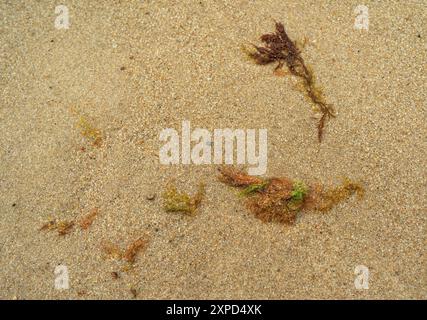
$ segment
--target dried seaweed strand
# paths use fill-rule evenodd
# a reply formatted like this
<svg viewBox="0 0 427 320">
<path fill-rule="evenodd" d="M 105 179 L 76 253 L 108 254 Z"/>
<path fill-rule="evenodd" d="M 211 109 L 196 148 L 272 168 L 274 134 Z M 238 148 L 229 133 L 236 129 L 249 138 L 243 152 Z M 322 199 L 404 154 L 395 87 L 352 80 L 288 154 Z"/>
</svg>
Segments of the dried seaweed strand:
<svg viewBox="0 0 427 320">
<path fill-rule="evenodd" d="M 275 73 L 286 64 L 291 74 L 302 79 L 302 85 L 307 96 L 318 108 L 321 114 L 317 127 L 318 129 L 318 139 L 320 143 L 323 137 L 323 133 L 326 121 L 331 117 L 335 117 L 335 113 L 332 105 L 326 102 L 321 88 L 316 85 L 315 77 L 313 72 L 310 67 L 306 66 L 305 62 L 301 55 L 301 51 L 297 47 L 296 43 L 289 38 L 282 23 L 275 22 L 275 33 L 263 34 L 260 39 L 265 45 L 261 46 L 254 45 L 255 51 L 247 53 L 258 65 L 265 65 L 277 62 L 275 69 Z"/>
</svg>

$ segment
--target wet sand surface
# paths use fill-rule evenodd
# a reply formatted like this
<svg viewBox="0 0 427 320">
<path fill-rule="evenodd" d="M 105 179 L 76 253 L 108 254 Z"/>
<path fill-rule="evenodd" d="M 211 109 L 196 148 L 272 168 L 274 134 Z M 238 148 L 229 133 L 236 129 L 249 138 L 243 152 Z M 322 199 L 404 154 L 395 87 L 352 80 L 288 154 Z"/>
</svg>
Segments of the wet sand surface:
<svg viewBox="0 0 427 320">
<path fill-rule="evenodd" d="M 356 1 L 290 1 L 274 0 L 252 1 L 65 1 L 70 15 L 70 28 L 59 30 L 54 26 L 56 1 L 25 2 L 3 1 L 0 5 L 1 24 L 0 183 L 0 299 L 133 299 L 168 298 L 185 299 L 288 299 L 292 298 L 349 299 L 423 299 L 427 298 L 426 249 L 426 66 L 427 10 L 424 1 L 364 1 L 369 8 L 369 30 L 354 29 Z M 335 185 L 345 176 L 363 182 L 366 192 L 364 200 L 349 199 L 326 214 L 302 213 L 293 227 L 259 221 L 250 214 L 234 191 L 217 181 L 216 165 L 162 165 L 159 161 L 159 133 L 167 127 L 180 131 L 182 120 L 190 120 L 192 128 L 268 129 L 268 169 L 265 176 L 284 176 Z M 273 75 L 273 66 L 257 66 L 242 54 L 241 44 L 259 43 L 259 35 L 273 31 L 275 20 L 283 22 L 292 39 L 308 41 L 301 55 L 312 66 L 328 100 L 339 114 L 326 125 L 324 141 L 319 145 L 311 105 L 295 87 L 295 79 Z M 201 180 L 206 183 L 206 196 L 196 217 L 164 212 L 160 193 L 170 181 L 191 194 Z M 146 249 L 137 256 L 133 269 L 124 269 L 123 262 L 106 257 L 101 245 L 109 241 L 124 247 L 141 236 L 150 239 Z M 100 213 L 86 231 L 77 227 L 65 237 L 38 229 L 51 219 L 74 220 L 86 215 L 95 207 Z M 83 117 L 101 132 L 102 144 L 94 147 L 77 126 Z M 56 290 L 54 269 L 60 264 L 68 267 L 69 290 Z M 355 268 L 361 264 L 369 269 L 369 290 L 355 289 Z"/>
</svg>

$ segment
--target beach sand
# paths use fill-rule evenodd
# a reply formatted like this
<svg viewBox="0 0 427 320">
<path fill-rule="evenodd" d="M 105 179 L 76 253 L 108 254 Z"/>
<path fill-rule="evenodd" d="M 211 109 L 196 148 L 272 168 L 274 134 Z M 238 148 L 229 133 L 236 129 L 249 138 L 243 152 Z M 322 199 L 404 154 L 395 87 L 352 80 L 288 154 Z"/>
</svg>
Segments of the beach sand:
<svg viewBox="0 0 427 320">
<path fill-rule="evenodd" d="M 427 9 L 424 1 L 284 1 L 280 0 L 186 1 L 61 1 L 1 2 L 0 186 L 0 299 L 133 299 L 254 299 L 427 299 L 426 228 L 427 220 L 426 69 Z M 165 127 L 180 130 L 183 119 L 191 122 L 192 128 L 268 129 L 268 169 L 265 176 L 281 176 L 335 185 L 345 176 L 363 183 L 366 193 L 364 200 L 348 199 L 326 214 L 303 212 L 294 226 L 262 222 L 250 214 L 234 190 L 217 181 L 217 165 L 162 165 L 159 161 L 159 134 Z M 273 75 L 273 66 L 259 66 L 245 58 L 240 45 L 259 42 L 259 35 L 273 31 L 275 20 L 283 22 L 292 39 L 308 41 L 301 55 L 312 66 L 328 102 L 332 103 L 339 115 L 326 124 L 324 141 L 319 145 L 311 105 L 295 87 L 295 79 Z M 162 208 L 161 192 L 170 181 L 189 193 L 195 192 L 200 181 L 206 182 L 206 196 L 196 216 L 167 213 Z M 125 264 L 106 257 L 101 245 L 109 241 L 123 247 L 141 236 L 150 239 L 146 249 L 137 256 L 132 270 L 123 269 Z M 77 227 L 65 237 L 38 229 L 51 219 L 76 220 L 98 207 L 99 214 L 87 231 Z M 77 127 L 82 116 L 101 132 L 103 145 L 93 146 Z M 355 30 L 355 7 L 361 3 L 369 7 L 369 30 Z M 66 4 L 70 17 L 69 29 L 55 29 L 55 5 Z M 66 265 L 69 277 L 69 290 L 55 290 L 56 266 Z M 369 289 L 355 289 L 355 268 L 361 265 L 369 269 Z"/>
</svg>

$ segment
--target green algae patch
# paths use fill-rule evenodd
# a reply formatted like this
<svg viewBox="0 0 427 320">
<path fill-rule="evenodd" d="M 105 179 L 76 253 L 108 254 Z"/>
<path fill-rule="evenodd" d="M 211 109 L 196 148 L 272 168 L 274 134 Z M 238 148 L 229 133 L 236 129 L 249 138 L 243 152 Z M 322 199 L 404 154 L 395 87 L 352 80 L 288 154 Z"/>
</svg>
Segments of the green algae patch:
<svg viewBox="0 0 427 320">
<path fill-rule="evenodd" d="M 179 191 L 176 186 L 171 184 L 167 186 L 163 194 L 164 206 L 164 210 L 167 212 L 174 212 L 183 213 L 192 216 L 196 215 L 197 210 L 200 206 L 205 195 L 205 186 L 202 182 L 198 188 L 197 192 L 192 196 L 182 191 Z"/>
</svg>

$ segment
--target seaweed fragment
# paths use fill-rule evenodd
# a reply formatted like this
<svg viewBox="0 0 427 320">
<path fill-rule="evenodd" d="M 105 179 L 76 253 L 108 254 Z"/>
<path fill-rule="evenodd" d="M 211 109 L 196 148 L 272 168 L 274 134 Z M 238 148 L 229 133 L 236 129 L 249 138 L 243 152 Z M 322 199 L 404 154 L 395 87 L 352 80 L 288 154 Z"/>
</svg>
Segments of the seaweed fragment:
<svg viewBox="0 0 427 320">
<path fill-rule="evenodd" d="M 258 184 L 252 184 L 243 189 L 240 193 L 240 194 L 244 196 L 248 196 L 252 194 L 263 190 L 267 185 L 267 183 L 265 182 Z"/>
<path fill-rule="evenodd" d="M 39 230 L 42 231 L 53 231 L 53 230 L 57 231 L 59 236 L 64 236 L 70 233 L 72 230 L 74 226 L 74 222 L 72 221 L 65 221 L 50 220 L 42 226 Z"/>
<path fill-rule="evenodd" d="M 129 244 L 126 249 L 122 250 L 119 245 L 115 244 L 110 241 L 104 241 L 102 244 L 102 250 L 106 255 L 109 258 L 116 260 L 123 260 L 131 265 L 135 263 L 136 258 L 139 253 L 147 248 L 148 240 L 146 237 L 140 237 Z M 128 270 L 130 268 L 125 268 L 124 271 Z"/>
<path fill-rule="evenodd" d="M 76 224 L 76 219 L 70 220 L 63 220 L 59 221 L 56 219 L 51 219 L 46 223 L 38 230 L 43 231 L 49 231 L 56 230 L 60 236 L 63 236 L 70 233 L 73 229 Z M 83 230 L 88 229 L 92 224 L 94 220 L 99 213 L 99 208 L 93 208 L 89 213 L 78 222 L 79 227 Z"/>
<path fill-rule="evenodd" d="M 121 248 L 117 245 L 113 243 L 110 241 L 104 241 L 102 244 L 101 248 L 102 250 L 106 256 L 108 258 L 116 260 L 121 260 L 123 255 L 122 252 Z"/>
<path fill-rule="evenodd" d="M 80 132 L 82 136 L 90 142 L 91 142 L 93 146 L 97 147 L 101 147 L 103 142 L 103 135 L 100 129 L 96 128 L 92 123 L 87 117 L 82 115 L 79 111 L 77 111 L 75 107 L 70 107 L 69 112 L 74 116 L 78 118 L 78 120 L 76 124 L 76 127 L 80 129 Z M 85 151 L 85 147 L 81 147 L 81 151 Z"/>
<path fill-rule="evenodd" d="M 251 185 L 262 184 L 264 181 L 260 178 L 248 175 L 241 171 L 231 167 L 224 166 L 219 168 L 221 175 L 218 177 L 220 181 L 226 184 L 237 187 L 247 187 Z"/>
<path fill-rule="evenodd" d="M 139 252 L 146 248 L 148 241 L 145 237 L 141 237 L 131 243 L 124 252 L 123 255 L 124 260 L 125 260 L 130 263 L 134 263 L 136 257 Z"/>
<path fill-rule="evenodd" d="M 297 180 L 293 182 L 293 185 L 289 200 L 288 199 L 287 207 L 291 210 L 296 210 L 300 209 L 303 205 L 304 204 L 304 200 L 309 190 L 305 183 Z"/>
<path fill-rule="evenodd" d="M 170 212 L 178 212 L 193 216 L 195 215 L 197 210 L 200 206 L 205 194 L 205 186 L 202 182 L 199 186 L 198 191 L 192 196 L 184 192 L 178 191 L 175 185 L 168 185 L 164 193 L 163 192 L 164 207 L 165 211 Z"/>
<path fill-rule="evenodd" d="M 319 199 L 319 200 L 315 206 L 314 205 L 315 209 L 323 212 L 327 212 L 340 202 L 348 198 L 354 194 L 356 194 L 359 199 L 363 198 L 364 194 L 364 190 L 362 186 L 358 183 L 354 182 L 347 178 L 345 178 L 340 186 L 335 187 L 324 191 Z"/>
<path fill-rule="evenodd" d="M 96 147 L 100 147 L 102 145 L 103 139 L 101 131 L 92 125 L 85 117 L 81 116 L 79 118 L 78 126 L 81 130 L 81 134 L 92 143 L 92 145 Z"/>
<path fill-rule="evenodd" d="M 294 224 L 298 213 L 304 210 L 310 210 L 324 212 L 331 210 L 335 205 L 357 193 L 360 199 L 364 194 L 363 186 L 346 178 L 341 185 L 330 189 L 324 189 L 323 186 L 315 185 L 307 185 L 302 181 L 285 178 L 271 178 L 263 180 L 257 177 L 252 177 L 241 171 L 234 168 L 219 168 L 220 174 L 218 178 L 222 182 L 234 187 L 243 188 L 243 190 L 251 190 L 251 192 L 243 192 L 246 197 L 245 202 L 246 206 L 256 217 L 264 222 L 276 222 L 286 224 Z M 260 184 L 258 180 L 262 181 L 262 188 L 259 188 Z M 248 181 L 242 185 L 241 181 Z M 256 183 L 250 183 L 249 181 L 256 181 Z"/>
<path fill-rule="evenodd" d="M 99 213 L 99 209 L 97 208 L 93 208 L 90 212 L 79 221 L 79 225 L 82 230 L 86 230 L 87 229 L 91 226 L 94 221 L 96 217 Z"/>
<path fill-rule="evenodd" d="M 274 72 L 277 73 L 286 65 L 290 74 L 302 79 L 302 88 L 308 98 L 317 108 L 321 115 L 317 126 L 318 130 L 318 141 L 322 141 L 325 124 L 328 119 L 335 116 L 335 112 L 331 104 L 326 103 L 322 89 L 316 84 L 316 80 L 313 71 L 309 66 L 305 64 L 304 60 L 301 55 L 301 51 L 298 47 L 297 42 L 291 40 L 286 32 L 283 24 L 279 22 L 275 22 L 275 32 L 262 35 L 260 39 L 264 46 L 253 45 L 255 50 L 246 52 L 258 65 L 265 65 L 273 63 L 277 63 Z"/>
</svg>

